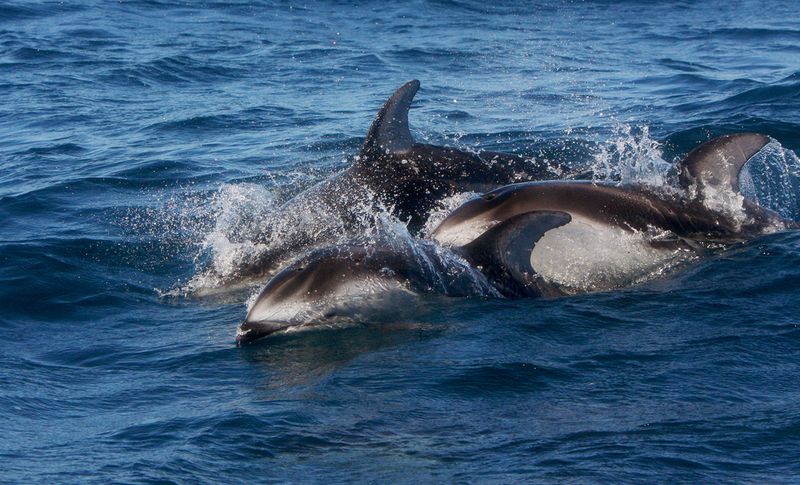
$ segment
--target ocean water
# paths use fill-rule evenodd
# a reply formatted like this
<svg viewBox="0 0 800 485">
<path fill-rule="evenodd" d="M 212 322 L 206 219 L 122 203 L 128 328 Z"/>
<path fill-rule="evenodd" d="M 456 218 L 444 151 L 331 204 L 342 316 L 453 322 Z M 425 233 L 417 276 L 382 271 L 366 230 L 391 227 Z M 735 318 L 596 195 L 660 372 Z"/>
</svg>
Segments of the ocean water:
<svg viewBox="0 0 800 485">
<path fill-rule="evenodd" d="M 9 1 L 0 6 L 0 483 L 406 482 L 800 482 L 800 233 L 783 231 L 733 246 L 628 289 L 547 300 L 422 298 L 412 314 L 397 322 L 370 322 L 280 335 L 239 349 L 233 336 L 262 280 L 227 286 L 216 279 L 255 250 L 257 229 L 281 216 L 280 203 L 352 164 L 376 111 L 397 87 L 415 77 L 423 84 L 410 116 L 414 136 L 434 144 L 505 151 L 592 168 L 602 179 L 660 185 L 675 160 L 702 141 L 726 133 L 755 130 L 776 139 L 749 171 L 747 193 L 789 217 L 800 218 L 797 199 L 800 140 L 800 28 L 792 1 L 623 2 L 589 1 L 536 2 L 416 1 L 401 4 L 328 2 Z"/>
</svg>

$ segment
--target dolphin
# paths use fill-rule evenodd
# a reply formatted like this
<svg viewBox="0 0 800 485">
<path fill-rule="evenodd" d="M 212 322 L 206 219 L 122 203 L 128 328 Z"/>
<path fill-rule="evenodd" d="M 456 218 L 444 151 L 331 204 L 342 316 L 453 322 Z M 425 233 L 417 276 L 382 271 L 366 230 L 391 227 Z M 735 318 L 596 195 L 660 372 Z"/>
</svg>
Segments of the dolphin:
<svg viewBox="0 0 800 485">
<path fill-rule="evenodd" d="M 496 295 L 495 290 L 482 275 L 460 259 L 443 257 L 431 241 L 419 241 L 415 244 L 401 247 L 340 245 L 313 250 L 295 261 L 272 277 L 253 302 L 244 321 L 237 329 L 236 340 L 238 344 L 246 344 L 275 333 L 304 327 L 386 317 L 394 320 L 406 309 L 418 307 L 417 296 L 423 294 L 437 294 L 449 296 L 469 296 Z"/>
<path fill-rule="evenodd" d="M 797 227 L 797 223 L 783 219 L 777 214 L 741 196 L 738 185 L 739 173 L 748 160 L 771 141 L 768 136 L 752 133 L 739 133 L 713 139 L 692 150 L 677 166 L 680 191 L 673 192 L 640 186 L 619 186 L 576 181 L 535 182 L 513 184 L 491 191 L 460 206 L 441 222 L 431 235 L 435 240 L 462 253 L 466 259 L 481 268 L 505 296 L 547 296 L 613 288 L 634 282 L 643 267 L 658 271 L 677 259 L 702 252 L 704 247 L 738 241 L 771 231 Z M 740 211 L 732 208 L 740 203 Z"/>
<path fill-rule="evenodd" d="M 420 86 L 419 81 L 414 80 L 405 84 L 394 93 L 378 113 L 369 131 L 355 163 L 348 171 L 360 187 L 370 187 L 387 207 L 392 207 L 399 219 L 409 221 L 409 229 L 414 232 L 420 229 L 431 209 L 444 198 L 458 193 L 470 191 L 484 191 L 514 182 L 553 179 L 564 176 L 570 171 L 563 165 L 546 163 L 512 154 L 488 151 L 482 151 L 477 153 L 416 142 L 410 133 L 408 115 L 411 103 Z"/>
<path fill-rule="evenodd" d="M 565 175 L 569 171 L 562 165 L 546 163 L 512 154 L 487 151 L 477 153 L 416 142 L 410 133 L 408 116 L 411 104 L 420 86 L 419 80 L 412 80 L 399 88 L 383 105 L 371 126 L 355 162 L 347 169 L 295 196 L 276 210 L 277 217 L 253 241 L 265 247 L 259 253 L 247 255 L 237 268 L 234 278 L 254 278 L 269 275 L 296 256 L 312 248 L 341 241 L 343 236 L 357 236 L 374 230 L 374 220 L 369 216 L 387 211 L 406 224 L 413 235 L 422 228 L 430 211 L 444 198 L 463 192 L 483 192 L 517 181 L 553 179 Z"/>
</svg>

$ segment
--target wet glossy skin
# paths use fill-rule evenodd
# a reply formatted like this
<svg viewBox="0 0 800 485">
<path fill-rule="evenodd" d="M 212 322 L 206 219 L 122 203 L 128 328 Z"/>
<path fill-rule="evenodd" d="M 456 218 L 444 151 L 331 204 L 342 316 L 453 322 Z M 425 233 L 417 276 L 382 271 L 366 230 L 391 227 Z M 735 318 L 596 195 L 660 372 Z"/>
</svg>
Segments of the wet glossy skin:
<svg viewBox="0 0 800 485">
<path fill-rule="evenodd" d="M 522 213 L 534 211 L 563 211 L 579 217 L 633 231 L 645 231 L 652 229 L 672 232 L 677 236 L 703 241 L 711 241 L 740 238 L 745 235 L 761 231 L 777 221 L 774 214 L 746 201 L 744 210 L 750 220 L 740 226 L 729 216 L 710 210 L 699 202 L 692 200 L 684 200 L 672 194 L 652 192 L 640 187 L 621 187 L 572 181 L 568 182 L 538 182 L 515 184 L 498 189 L 466 203 L 457 209 L 441 223 L 432 236 L 444 244 L 463 245 L 472 237 L 471 233 L 481 233 L 496 223 Z"/>
<path fill-rule="evenodd" d="M 276 227 L 267 227 L 255 240 L 270 245 L 268 249 L 255 260 L 244 263 L 238 272 L 238 277 L 249 278 L 273 274 L 283 263 L 311 248 L 336 242 L 343 229 L 356 234 L 364 232 L 363 214 L 388 210 L 401 221 L 407 223 L 410 232 L 415 235 L 423 227 L 430 212 L 442 199 L 463 192 L 481 192 L 523 180 L 541 180 L 557 178 L 567 172 L 563 165 L 553 166 L 513 154 L 486 151 L 477 153 L 446 147 L 416 143 L 408 130 L 408 111 L 419 86 L 419 81 L 411 81 L 400 88 L 389 98 L 376 116 L 357 159 L 348 169 L 299 194 L 278 209 L 281 214 L 277 230 L 282 236 L 273 238 L 271 233 Z M 309 206 L 316 213 L 325 214 L 311 231 L 298 230 L 284 235 L 285 226 L 290 226 L 295 213 L 304 214 L 309 213 Z"/>
<path fill-rule="evenodd" d="M 237 342 L 241 344 L 250 342 L 291 326 L 318 323 L 298 321 L 294 310 L 290 310 L 291 317 L 284 314 L 275 317 L 275 310 L 284 307 L 327 305 L 329 300 L 344 299 L 346 303 L 365 294 L 381 296 L 392 292 L 410 294 L 436 293 L 451 296 L 464 296 L 484 294 L 488 284 L 480 275 L 461 262 L 459 267 L 436 256 L 434 245 L 426 246 L 416 244 L 412 246 L 394 247 L 375 246 L 363 247 L 350 245 L 336 246 L 315 250 L 296 261 L 275 275 L 263 289 L 250 309 L 245 321 L 238 329 Z M 325 320 L 325 314 L 320 314 L 320 320 Z M 475 275 L 481 279 L 476 282 Z"/>
</svg>

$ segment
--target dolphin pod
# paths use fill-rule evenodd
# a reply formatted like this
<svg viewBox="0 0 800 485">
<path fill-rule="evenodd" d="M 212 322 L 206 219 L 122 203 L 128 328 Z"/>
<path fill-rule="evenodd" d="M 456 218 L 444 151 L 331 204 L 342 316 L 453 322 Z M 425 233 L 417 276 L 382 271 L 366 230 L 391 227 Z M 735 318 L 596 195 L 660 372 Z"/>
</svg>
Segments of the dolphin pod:
<svg viewBox="0 0 800 485">
<path fill-rule="evenodd" d="M 772 231 L 798 228 L 798 224 L 740 195 L 738 179 L 743 166 L 771 140 L 768 136 L 752 133 L 725 135 L 698 146 L 677 164 L 678 190 L 631 185 L 622 186 L 573 180 L 530 181 L 503 185 L 527 163 L 515 155 L 482 153 L 496 161 L 489 165 L 483 157 L 451 149 L 415 143 L 408 132 L 407 110 L 419 84 L 414 80 L 398 90 L 379 113 L 367 137 L 358 162 L 346 174 L 357 182 L 378 187 L 377 178 L 397 176 L 394 183 L 379 188 L 379 196 L 396 202 L 397 213 L 414 225 L 437 199 L 484 184 L 499 186 L 453 210 L 432 233 L 430 237 L 468 267 L 455 272 L 443 267 L 438 252 L 445 250 L 426 240 L 421 252 L 386 247 L 366 248 L 351 244 L 313 250 L 278 273 L 262 289 L 236 333 L 240 345 L 293 327 L 313 325 L 348 311 L 354 315 L 374 296 L 405 298 L 424 292 L 451 296 L 549 297 L 617 288 L 636 283 L 646 271 L 697 258 L 709 248 L 751 238 Z M 545 166 L 526 174 L 528 180 L 549 175 Z M 410 173 L 402 168 L 413 160 L 418 168 Z M 442 274 L 452 276 L 443 282 Z"/>
</svg>

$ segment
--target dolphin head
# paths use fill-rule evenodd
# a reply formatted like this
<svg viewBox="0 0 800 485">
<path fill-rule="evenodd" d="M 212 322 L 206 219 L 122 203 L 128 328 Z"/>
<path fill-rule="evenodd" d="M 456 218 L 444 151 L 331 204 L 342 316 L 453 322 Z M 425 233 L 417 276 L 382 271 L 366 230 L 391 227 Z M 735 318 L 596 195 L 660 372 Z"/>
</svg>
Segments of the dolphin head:
<svg viewBox="0 0 800 485">
<path fill-rule="evenodd" d="M 238 344 L 245 344 L 279 331 L 313 324 L 350 311 L 349 306 L 358 306 L 364 298 L 391 290 L 404 290 L 406 276 L 404 260 L 393 252 L 354 246 L 337 246 L 314 251 L 296 261 L 275 275 L 261 291 L 250 308 L 244 322 L 238 327 L 236 339 Z"/>
<path fill-rule="evenodd" d="M 236 341 L 241 344 L 250 342 L 287 328 L 295 323 L 285 317 L 290 305 L 301 308 L 312 294 L 322 292 L 331 286 L 332 281 L 325 280 L 322 275 L 326 273 L 338 275 L 342 269 L 337 258 L 318 257 L 303 257 L 275 275 L 262 290 L 249 310 L 244 323 L 238 327 Z"/>
<path fill-rule="evenodd" d="M 464 203 L 447 216 L 432 233 L 432 237 L 442 245 L 453 247 L 463 246 L 471 242 L 503 220 L 515 214 L 514 212 L 519 190 L 524 184 L 513 184 L 491 191 Z"/>
</svg>

